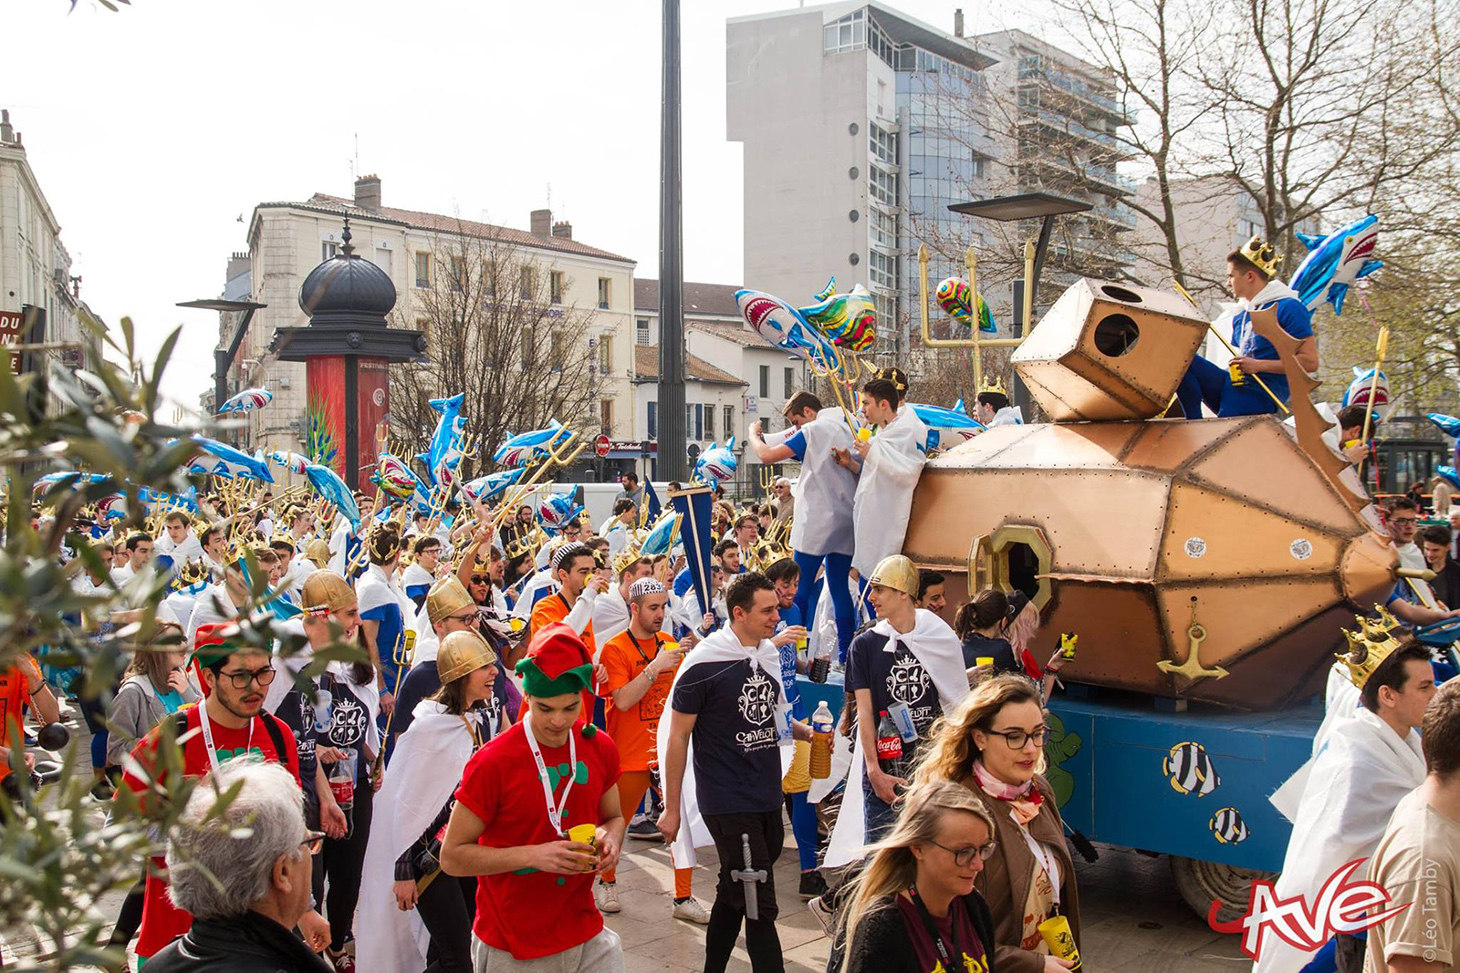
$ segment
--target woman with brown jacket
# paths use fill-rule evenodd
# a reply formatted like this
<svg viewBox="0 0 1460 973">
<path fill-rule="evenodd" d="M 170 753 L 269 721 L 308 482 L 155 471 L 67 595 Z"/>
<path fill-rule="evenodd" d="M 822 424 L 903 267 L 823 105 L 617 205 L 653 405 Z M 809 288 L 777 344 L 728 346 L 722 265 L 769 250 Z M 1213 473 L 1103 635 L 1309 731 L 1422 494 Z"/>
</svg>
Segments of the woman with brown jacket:
<svg viewBox="0 0 1460 973">
<path fill-rule="evenodd" d="M 1071 967 L 1071 962 L 1051 956 L 1037 926 L 1054 915 L 1066 916 L 1077 944 L 1080 938 L 1078 895 L 1073 862 L 1065 842 L 1063 824 L 1050 786 L 1038 772 L 1046 734 L 1045 717 L 1036 685 L 1022 675 L 1004 674 L 991 679 L 969 693 L 955 711 L 936 723 L 915 776 L 916 782 L 950 780 L 963 784 L 985 805 L 995 824 L 996 848 L 979 875 L 976 887 L 988 904 L 994 920 L 995 956 L 1000 973 L 1059 973 Z"/>
</svg>

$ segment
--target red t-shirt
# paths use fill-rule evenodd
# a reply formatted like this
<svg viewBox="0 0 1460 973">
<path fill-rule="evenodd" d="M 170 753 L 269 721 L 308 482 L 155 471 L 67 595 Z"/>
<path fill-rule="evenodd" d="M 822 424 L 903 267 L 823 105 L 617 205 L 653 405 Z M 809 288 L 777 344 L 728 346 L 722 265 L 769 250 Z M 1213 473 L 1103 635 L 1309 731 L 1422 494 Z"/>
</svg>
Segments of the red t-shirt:
<svg viewBox="0 0 1460 973">
<path fill-rule="evenodd" d="M 283 764 L 299 780 L 298 754 L 294 735 L 287 725 L 269 715 L 259 714 L 248 727 L 237 729 L 227 728 L 210 719 L 210 728 L 220 765 L 248 754 L 255 759 Z M 150 957 L 190 928 L 191 916 L 174 905 L 168 896 L 164 859 L 154 858 L 146 877 L 143 914 L 136 951 L 139 957 Z M 183 743 L 183 762 L 185 777 L 202 777 L 212 770 L 200 727 L 200 716 L 204 704 L 193 704 L 178 711 L 186 714 L 188 739 Z M 161 730 L 160 724 L 135 745 L 132 755 L 142 767 L 151 770 Z M 124 774 L 123 785 L 141 794 L 149 789 L 148 781 L 129 773 Z M 282 756 L 277 750 L 263 719 L 271 720 L 278 730 L 284 745 Z"/>
<path fill-rule="evenodd" d="M 0 671 L 0 744 L 23 754 L 25 746 L 23 727 L 24 710 L 31 699 L 30 682 L 41 678 L 39 667 L 29 655 L 21 655 L 14 666 Z M 0 761 L 0 781 L 10 774 L 9 761 Z"/>
<path fill-rule="evenodd" d="M 601 931 L 604 924 L 591 892 L 597 874 L 559 875 L 530 870 L 478 877 L 474 934 L 489 946 L 509 952 L 520 961 L 552 955 L 587 942 Z M 498 849 L 561 841 L 550 825 L 543 791 L 521 722 L 480 749 L 467 763 L 455 799 L 486 825 L 477 844 Z M 620 775 L 618 750 L 607 734 L 600 732 L 585 738 L 582 725 L 574 725 L 578 765 L 562 820 L 564 829 L 583 823 L 599 823 L 599 802 L 606 791 L 615 785 Z M 569 747 L 539 747 L 552 780 L 555 801 L 561 799 L 568 768 Z"/>
</svg>

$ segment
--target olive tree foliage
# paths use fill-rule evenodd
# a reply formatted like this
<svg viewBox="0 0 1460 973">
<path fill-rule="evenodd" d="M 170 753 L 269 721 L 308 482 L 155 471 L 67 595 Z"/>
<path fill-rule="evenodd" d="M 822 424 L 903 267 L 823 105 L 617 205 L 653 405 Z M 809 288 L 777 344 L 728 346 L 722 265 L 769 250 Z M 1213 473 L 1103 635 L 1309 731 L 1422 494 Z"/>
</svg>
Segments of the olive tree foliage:
<svg viewBox="0 0 1460 973">
<path fill-rule="evenodd" d="M 119 493 L 127 497 L 121 531 L 140 526 L 149 512 L 138 499 L 141 488 L 181 493 L 191 484 L 184 470 L 195 449 L 185 440 L 195 429 L 170 424 L 158 389 L 179 334 L 171 332 L 150 364 L 139 358 L 132 321 L 123 318 L 119 339 L 94 320 L 83 320 L 106 357 L 90 371 L 68 371 L 53 364 L 18 378 L 0 367 L 0 467 L 3 471 L 4 543 L 0 551 L 0 669 L 11 667 L 26 653 L 56 670 L 77 670 L 70 692 L 105 698 L 134 652 L 175 650 L 178 639 L 160 633 L 154 610 L 167 591 L 161 576 L 144 599 L 139 619 L 117 628 L 108 622 L 112 611 L 129 607 L 107 580 L 104 594 L 83 594 L 72 584 L 83 571 L 105 580 L 106 570 L 83 532 L 95 503 Z M 157 762 L 167 785 L 147 797 L 145 812 L 125 789 L 110 824 L 89 791 L 92 783 L 88 756 L 74 740 L 67 746 L 60 780 L 33 790 L 18 751 L 10 764 L 22 784 L 22 800 L 14 804 L 0 795 L 0 925 L 6 937 L 39 940 L 43 949 L 6 969 L 122 968 L 122 950 L 102 948 L 114 917 L 94 908 L 101 896 L 131 887 L 147 857 L 164 853 L 159 837 L 168 834 L 196 781 L 185 780 L 170 721 L 165 721 Z M 279 637 L 284 652 L 297 650 L 300 639 L 281 635 L 261 617 L 245 637 L 266 652 Z M 35 487 L 46 474 L 73 471 L 100 476 L 92 482 Z M 362 658 L 357 649 L 332 645 L 304 671 L 311 676 L 333 658 Z M 256 582 L 246 614 L 272 597 L 255 569 Z"/>
</svg>

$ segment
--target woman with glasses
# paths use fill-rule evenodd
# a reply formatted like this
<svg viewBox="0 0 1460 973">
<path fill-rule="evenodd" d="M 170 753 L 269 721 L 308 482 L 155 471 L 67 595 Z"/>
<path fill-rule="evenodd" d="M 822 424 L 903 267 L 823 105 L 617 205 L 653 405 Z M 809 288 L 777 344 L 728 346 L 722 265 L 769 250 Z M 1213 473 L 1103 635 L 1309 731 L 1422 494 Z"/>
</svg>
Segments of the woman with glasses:
<svg viewBox="0 0 1460 973">
<path fill-rule="evenodd" d="M 996 846 L 975 883 L 992 911 L 994 928 L 993 965 L 1002 973 L 1058 973 L 1071 968 L 1071 962 L 1051 956 L 1038 929 L 1040 923 L 1056 915 L 1066 916 L 1077 945 L 1080 937 L 1078 894 L 1072 859 L 1064 841 L 1064 828 L 1052 790 L 1041 774 L 1046 728 L 1038 687 L 1023 675 L 1002 674 L 975 688 L 949 716 L 938 722 L 913 778 L 918 785 L 949 780 L 963 786 L 992 816 Z"/>
<path fill-rule="evenodd" d="M 894 831 L 873 847 L 865 869 L 844 889 L 835 949 L 827 969 L 847 973 L 930 973 L 935 970 L 1004 971 L 1004 964 L 996 962 L 994 924 L 987 904 L 976 888 L 986 860 L 998 853 L 994 822 L 984 804 L 964 786 L 948 781 L 928 781 L 908 790 Z"/>
</svg>

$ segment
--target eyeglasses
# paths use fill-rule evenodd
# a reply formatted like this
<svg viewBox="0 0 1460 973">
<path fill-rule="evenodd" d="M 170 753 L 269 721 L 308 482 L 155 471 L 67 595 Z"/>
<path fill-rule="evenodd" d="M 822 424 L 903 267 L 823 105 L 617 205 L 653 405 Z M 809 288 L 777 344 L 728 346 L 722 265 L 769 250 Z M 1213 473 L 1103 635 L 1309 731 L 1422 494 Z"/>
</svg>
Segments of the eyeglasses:
<svg viewBox="0 0 1460 973">
<path fill-rule="evenodd" d="M 304 848 L 308 854 L 312 856 L 318 854 L 322 848 L 323 841 L 326 836 L 323 832 L 308 830 L 306 833 L 306 838 L 300 842 L 300 847 Z"/>
<path fill-rule="evenodd" d="M 979 846 L 970 846 L 958 849 L 950 848 L 935 841 L 929 842 L 935 846 L 947 851 L 954 856 L 954 862 L 957 867 L 965 867 L 971 863 L 975 856 L 981 861 L 987 861 L 998 847 L 995 839 Z"/>
<path fill-rule="evenodd" d="M 251 683 L 256 682 L 262 687 L 271 684 L 276 674 L 275 670 L 271 666 L 257 670 L 248 670 L 229 672 L 220 672 L 219 675 L 228 677 L 231 681 L 234 688 L 239 689 L 246 689 Z"/>
<path fill-rule="evenodd" d="M 468 613 L 461 613 L 447 616 L 447 620 L 454 620 L 464 624 L 468 624 L 474 621 L 479 615 L 479 610 L 473 610 Z"/>
<path fill-rule="evenodd" d="M 1031 739 L 1039 748 L 1044 745 L 1048 727 L 1043 726 L 1032 733 L 1019 729 L 1004 731 L 986 731 L 993 735 L 1004 737 L 1010 749 L 1015 750 L 1021 750 Z"/>
<path fill-rule="evenodd" d="M 1415 517 L 1391 517 L 1391 523 L 1398 525 L 1416 525 L 1419 519 Z"/>
</svg>

